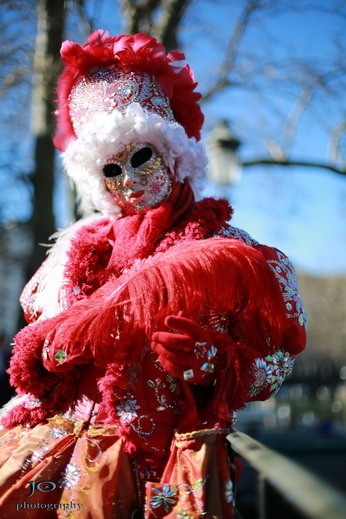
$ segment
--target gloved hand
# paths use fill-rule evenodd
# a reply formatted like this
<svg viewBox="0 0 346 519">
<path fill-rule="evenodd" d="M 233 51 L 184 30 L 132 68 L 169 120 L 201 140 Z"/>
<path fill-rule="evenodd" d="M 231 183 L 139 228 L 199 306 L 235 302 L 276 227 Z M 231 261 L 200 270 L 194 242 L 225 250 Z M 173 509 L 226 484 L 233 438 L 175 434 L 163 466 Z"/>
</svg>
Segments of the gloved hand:
<svg viewBox="0 0 346 519">
<path fill-rule="evenodd" d="M 207 386 L 213 381 L 217 351 L 216 347 L 212 345 L 212 340 L 208 332 L 198 324 L 189 319 L 179 316 L 170 315 L 166 317 L 164 323 L 168 331 L 157 331 L 153 333 L 151 345 L 152 350 L 158 355 L 158 359 L 163 368 L 174 376 L 185 380 L 192 383 Z"/>
</svg>

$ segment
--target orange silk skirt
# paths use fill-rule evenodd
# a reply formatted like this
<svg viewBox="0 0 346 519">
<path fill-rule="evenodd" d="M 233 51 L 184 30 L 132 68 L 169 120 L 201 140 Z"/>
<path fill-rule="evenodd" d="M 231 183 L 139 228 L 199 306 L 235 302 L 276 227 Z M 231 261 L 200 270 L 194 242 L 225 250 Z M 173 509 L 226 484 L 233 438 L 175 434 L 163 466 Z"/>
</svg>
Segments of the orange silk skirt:
<svg viewBox="0 0 346 519">
<path fill-rule="evenodd" d="M 0 433 L 0 519 L 21 518 L 98 519 L 128 519 L 135 518 L 156 519 L 163 518 L 208 519 L 233 519 L 233 467 L 229 462 L 225 445 L 225 433 L 212 430 L 176 435 L 160 482 L 140 481 L 134 460 L 124 451 L 124 440 L 119 434 L 116 426 L 89 425 L 87 429 L 84 422 L 70 419 L 57 414 L 46 423 L 30 428 L 20 426 Z"/>
</svg>

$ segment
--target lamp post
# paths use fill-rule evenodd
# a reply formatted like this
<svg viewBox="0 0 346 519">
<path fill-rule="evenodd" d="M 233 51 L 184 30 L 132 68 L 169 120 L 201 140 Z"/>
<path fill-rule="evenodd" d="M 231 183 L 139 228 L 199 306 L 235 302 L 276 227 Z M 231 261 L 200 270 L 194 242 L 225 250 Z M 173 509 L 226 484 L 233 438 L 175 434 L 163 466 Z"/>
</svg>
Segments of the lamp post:
<svg viewBox="0 0 346 519">
<path fill-rule="evenodd" d="M 232 133 L 230 129 L 229 124 L 225 119 L 218 122 L 210 133 L 206 144 L 209 160 L 209 167 L 208 178 L 214 183 L 220 186 L 230 186 L 240 181 L 241 171 L 241 166 L 236 153 L 241 143 Z"/>
</svg>

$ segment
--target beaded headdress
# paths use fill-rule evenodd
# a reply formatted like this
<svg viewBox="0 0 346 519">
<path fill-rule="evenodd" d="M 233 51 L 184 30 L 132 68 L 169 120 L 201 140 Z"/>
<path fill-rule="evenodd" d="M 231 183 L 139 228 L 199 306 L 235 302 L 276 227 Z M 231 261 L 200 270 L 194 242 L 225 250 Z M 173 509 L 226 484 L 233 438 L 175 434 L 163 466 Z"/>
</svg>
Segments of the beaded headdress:
<svg viewBox="0 0 346 519">
<path fill-rule="evenodd" d="M 81 129 L 87 122 L 91 120 L 96 113 L 100 112 L 111 113 L 114 109 L 125 115 L 127 106 L 133 103 L 139 103 L 145 112 L 150 113 L 156 113 L 165 119 L 174 122 L 174 118 L 172 110 L 170 106 L 168 97 L 164 94 L 161 88 L 156 82 L 153 76 L 143 72 L 134 72 L 126 73 L 114 67 L 103 69 L 85 75 L 73 88 L 69 97 L 70 116 L 74 131 L 78 135 Z"/>
<path fill-rule="evenodd" d="M 58 84 L 57 129 L 54 142 L 58 149 L 65 152 L 64 161 L 68 173 L 76 183 L 84 209 L 97 209 L 107 213 L 118 213 L 119 209 L 104 188 L 101 165 L 113 154 L 130 142 L 144 142 L 154 145 L 162 155 L 167 166 L 179 182 L 188 177 L 194 190 L 198 192 L 198 184 L 205 175 L 206 159 L 203 148 L 198 142 L 204 118 L 198 103 L 201 95 L 195 91 L 197 84 L 189 66 L 182 63 L 185 57 L 179 50 L 167 54 L 164 46 L 147 34 L 124 35 L 111 37 L 105 32 L 98 30 L 93 33 L 84 46 L 66 40 L 61 47 L 61 54 L 65 67 Z"/>
<path fill-rule="evenodd" d="M 84 110 L 85 123 L 94 112 L 101 111 L 119 110 L 123 112 L 125 107 L 132 103 L 138 102 L 145 110 L 155 112 L 169 120 L 175 120 L 183 126 L 188 137 L 194 137 L 199 141 L 203 118 L 198 102 L 201 95 L 193 90 L 198 85 L 194 80 L 193 72 L 188 65 L 181 65 L 186 56 L 179 51 L 174 51 L 166 55 L 165 47 L 155 39 L 145 34 L 125 35 L 110 37 L 107 32 L 97 30 L 89 38 L 84 47 L 68 40 L 62 44 L 61 55 L 65 67 L 58 84 L 57 134 L 54 141 L 59 150 L 65 150 L 69 140 L 76 138 L 76 131 L 83 123 L 79 118 Z"/>
</svg>

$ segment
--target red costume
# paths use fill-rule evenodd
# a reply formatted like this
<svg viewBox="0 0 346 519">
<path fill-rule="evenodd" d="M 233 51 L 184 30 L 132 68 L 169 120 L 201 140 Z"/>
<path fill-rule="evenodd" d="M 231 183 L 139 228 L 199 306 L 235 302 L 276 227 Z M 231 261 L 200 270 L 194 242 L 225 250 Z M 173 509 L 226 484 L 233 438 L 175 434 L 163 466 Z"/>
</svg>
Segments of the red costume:
<svg viewBox="0 0 346 519">
<path fill-rule="evenodd" d="M 229 225 L 232 211 L 226 201 L 210 199 L 194 201 L 207 164 L 202 146 L 197 142 L 203 120 L 191 70 L 182 64 L 183 55 L 178 52 L 166 56 L 164 47 L 147 35 L 111 37 L 96 31 L 84 47 L 66 41 L 61 50 L 66 67 L 58 87 L 59 100 L 57 146 L 63 151 L 66 170 L 76 183 L 84 209 L 93 208 L 103 213 L 89 216 L 61 233 L 44 264 L 25 288 L 21 300 L 29 325 L 17 335 L 10 369 L 11 381 L 20 396 L 3 412 L 0 463 L 0 517 L 53 517 L 121 519 L 136 517 L 157 518 L 233 517 L 235 469 L 224 439 L 232 427 L 236 412 L 250 400 L 265 399 L 276 392 L 293 366 L 293 356 L 305 347 L 304 315 L 297 291 L 295 273 L 287 257 L 277 250 L 259 244 L 246 233 Z"/>
</svg>

